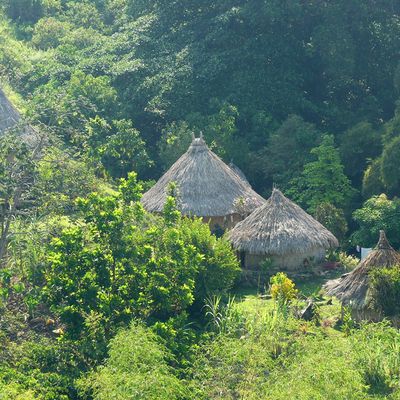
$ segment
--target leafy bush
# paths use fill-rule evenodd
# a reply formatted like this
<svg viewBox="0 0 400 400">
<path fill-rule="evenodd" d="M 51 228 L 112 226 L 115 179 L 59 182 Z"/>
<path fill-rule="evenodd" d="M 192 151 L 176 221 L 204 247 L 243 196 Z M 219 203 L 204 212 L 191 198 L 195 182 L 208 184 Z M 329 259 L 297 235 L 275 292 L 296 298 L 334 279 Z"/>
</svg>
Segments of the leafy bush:
<svg viewBox="0 0 400 400">
<path fill-rule="evenodd" d="M 389 240 L 394 247 L 398 247 L 400 244 L 400 218 L 398 218 L 400 211 L 400 200 L 396 198 L 392 200 L 388 198 L 385 194 L 380 194 L 382 195 L 372 197 L 364 203 L 362 207 L 354 212 L 353 215 L 354 220 L 358 223 L 359 227 L 353 235 L 352 240 L 353 244 L 357 245 L 361 244 L 365 247 L 373 247 L 376 243 L 379 237 L 379 231 L 384 229 Z"/>
<path fill-rule="evenodd" d="M 400 378 L 400 335 L 398 330 L 390 326 L 388 322 L 382 322 L 380 323 L 365 323 L 360 330 L 354 331 L 351 337 L 351 343 L 354 348 L 355 361 L 363 374 L 365 382 L 369 387 L 369 393 L 385 395 L 397 390 L 395 398 L 398 398 L 400 386 L 399 384 Z"/>
<path fill-rule="evenodd" d="M 273 364 L 272 360 L 262 342 L 250 339 L 243 339 L 221 335 L 213 341 L 202 346 L 199 350 L 192 370 L 194 378 L 191 384 L 192 399 L 204 400 L 209 399 L 217 399 L 232 400 L 240 398 L 244 399 L 257 398 L 261 398 L 260 384 L 265 381 L 269 374 Z"/>
<path fill-rule="evenodd" d="M 135 399 L 140 400 L 144 399 L 151 400 L 176 400 L 186 398 L 187 390 L 174 374 L 172 369 L 168 366 L 166 361 L 170 356 L 153 332 L 138 323 L 133 322 L 129 328 L 122 330 L 110 341 L 109 350 L 109 356 L 104 365 L 84 379 L 81 380 L 79 385 L 82 393 L 92 393 L 94 400 L 106 400 L 113 399 L 118 400 Z"/>
<path fill-rule="evenodd" d="M 43 18 L 38 21 L 35 26 L 32 38 L 32 43 L 39 48 L 45 50 L 53 47 L 57 47 L 60 43 L 61 39 L 68 34 L 70 28 L 69 24 L 60 21 L 53 17 L 49 17 L 47 18 Z"/>
<path fill-rule="evenodd" d="M 200 306 L 208 295 L 225 293 L 232 285 L 239 271 L 238 262 L 228 242 L 211 235 L 209 227 L 200 221 L 181 217 L 175 206 L 173 197 L 169 198 L 162 218 L 146 214 L 138 200 L 140 196 L 140 186 L 131 174 L 121 185 L 120 193 L 115 196 L 102 196 L 94 193 L 87 198 L 78 200 L 82 219 L 68 228 L 58 237 L 53 240 L 49 255 L 49 267 L 46 273 L 46 284 L 43 290 L 45 301 L 67 326 L 70 333 L 78 335 L 85 330 L 85 319 L 93 312 L 102 316 L 106 329 L 109 334 L 120 324 L 125 324 L 134 316 L 151 321 L 166 320 L 188 310 L 192 306 Z"/>
<path fill-rule="evenodd" d="M 315 218 L 330 231 L 332 232 L 341 244 L 344 241 L 348 228 L 347 222 L 344 213 L 342 209 L 340 209 L 329 203 L 321 203 L 316 207 L 315 212 Z"/>
<path fill-rule="evenodd" d="M 78 350 L 78 345 L 65 341 L 58 341 L 31 333 L 22 343 L 9 343 L 7 347 L 2 349 L 2 361 L 0 369 L 0 399 L 16 399 L 60 400 L 75 399 L 77 394 L 73 381 L 80 376 L 87 366 Z M 9 397 L 2 397 L 6 392 Z"/>
<path fill-rule="evenodd" d="M 38 20 L 42 15 L 43 11 L 42 0 L 3 0 L 3 6 L 5 9 L 7 15 L 14 20 L 18 20 L 22 22 L 34 22 Z"/>
<path fill-rule="evenodd" d="M 330 400 L 366 400 L 367 396 L 367 387 L 364 382 L 362 374 L 358 370 L 357 365 L 352 363 L 352 347 L 343 339 L 338 337 L 327 339 L 321 335 L 316 337 L 310 336 L 302 336 L 292 348 L 290 353 L 282 359 L 282 367 L 276 369 L 270 377 L 269 384 L 264 385 L 263 398 L 278 400 L 290 399 L 313 400 L 317 399 Z"/>
<path fill-rule="evenodd" d="M 400 266 L 396 266 L 398 267 L 377 269 L 370 272 L 370 283 L 372 296 L 373 306 L 377 311 L 388 317 L 399 316 L 400 314 Z"/>
<path fill-rule="evenodd" d="M 289 304 L 292 300 L 296 298 L 298 292 L 293 281 L 287 277 L 286 273 L 280 272 L 272 277 L 271 276 L 270 282 L 271 286 L 270 290 L 272 298 L 280 304 Z"/>
<path fill-rule="evenodd" d="M 14 383 L 6 384 L 0 383 L 0 399 L 3 400 L 36 400 L 39 398 L 35 396 L 33 392 L 29 390 L 25 390 L 20 387 L 20 385 Z"/>
<path fill-rule="evenodd" d="M 360 260 L 356 257 L 349 255 L 348 255 L 344 252 L 339 252 L 338 256 L 338 260 L 343 267 L 348 271 L 350 271 L 352 270 L 359 264 Z"/>
</svg>

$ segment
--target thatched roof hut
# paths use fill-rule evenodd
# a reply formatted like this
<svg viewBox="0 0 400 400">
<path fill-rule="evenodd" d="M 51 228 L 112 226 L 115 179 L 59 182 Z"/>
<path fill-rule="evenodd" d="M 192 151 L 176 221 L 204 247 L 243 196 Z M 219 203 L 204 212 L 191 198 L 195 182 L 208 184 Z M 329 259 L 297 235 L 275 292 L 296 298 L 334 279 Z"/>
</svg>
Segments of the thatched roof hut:
<svg viewBox="0 0 400 400">
<path fill-rule="evenodd" d="M 400 266 L 400 254 L 393 249 L 387 239 L 384 231 L 380 231 L 380 236 L 378 244 L 358 266 L 351 272 L 342 276 L 341 278 L 329 281 L 324 286 L 327 295 L 336 297 L 341 301 L 343 305 L 350 305 L 353 311 L 353 315 L 358 319 L 381 319 L 377 313 L 370 309 L 371 301 L 369 282 L 369 275 L 370 271 L 380 268 L 386 268 L 396 266 Z"/>
<path fill-rule="evenodd" d="M 202 217 L 213 225 L 217 224 L 224 228 L 230 227 L 243 218 L 242 214 L 247 215 L 266 201 L 259 195 L 227 165 L 215 154 L 208 148 L 202 137 L 200 138 L 194 138 L 186 153 L 181 156 L 150 190 L 143 195 L 142 203 L 146 210 L 157 213 L 162 212 L 166 200 L 169 183 L 174 182 L 178 185 L 178 206 L 183 215 Z"/>
<path fill-rule="evenodd" d="M 13 106 L 4 93 L 0 87 L 0 135 L 9 129 L 13 127 L 18 124 L 21 118 L 19 113 L 14 106 Z"/>
<path fill-rule="evenodd" d="M 263 206 L 259 208 L 238 224 L 229 233 L 229 238 L 234 248 L 240 252 L 245 252 L 245 267 L 254 267 L 269 257 L 275 266 L 286 269 L 294 269 L 317 262 L 325 256 L 326 250 L 338 246 L 338 242 L 334 235 L 297 205 L 284 196 L 280 190 L 273 189 L 272 195 Z"/>
</svg>

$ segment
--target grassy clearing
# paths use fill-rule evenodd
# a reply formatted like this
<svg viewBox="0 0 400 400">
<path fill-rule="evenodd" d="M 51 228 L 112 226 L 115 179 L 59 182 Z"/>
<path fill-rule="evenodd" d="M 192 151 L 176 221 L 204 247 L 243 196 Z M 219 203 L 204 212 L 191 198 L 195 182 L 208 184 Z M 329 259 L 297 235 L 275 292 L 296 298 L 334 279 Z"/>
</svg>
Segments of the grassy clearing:
<svg viewBox="0 0 400 400">
<path fill-rule="evenodd" d="M 330 400 L 399 399 L 399 354 L 395 350 L 400 342 L 400 333 L 386 324 L 368 324 L 355 329 L 342 329 L 337 323 L 341 314 L 341 305 L 336 301 L 327 303 L 327 299 L 319 298 L 318 316 L 317 320 L 308 322 L 291 317 L 285 317 L 276 312 L 274 300 L 258 295 L 257 290 L 241 289 L 235 293 L 235 310 L 241 317 L 235 319 L 240 322 L 239 334 L 233 328 L 219 335 L 212 341 L 201 348 L 195 366 L 193 385 L 198 399 L 269 399 Z M 305 303 L 305 298 L 318 293 L 325 280 L 321 279 L 313 282 L 301 282 L 297 285 L 301 299 L 291 306 L 301 308 Z M 237 321 L 233 323 L 237 328 Z"/>
</svg>

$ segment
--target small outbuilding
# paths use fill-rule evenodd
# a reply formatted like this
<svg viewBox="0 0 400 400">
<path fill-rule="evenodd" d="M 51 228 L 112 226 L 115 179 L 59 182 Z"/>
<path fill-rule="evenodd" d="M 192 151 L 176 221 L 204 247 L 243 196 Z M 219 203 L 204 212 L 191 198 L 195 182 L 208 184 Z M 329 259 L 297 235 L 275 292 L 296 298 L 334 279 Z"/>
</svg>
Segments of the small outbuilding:
<svg viewBox="0 0 400 400">
<path fill-rule="evenodd" d="M 210 150 L 202 137 L 194 138 L 186 153 L 181 156 L 150 190 L 144 194 L 141 201 L 147 211 L 155 213 L 161 213 L 166 201 L 168 186 L 173 182 L 177 184 L 177 199 L 178 207 L 183 215 L 202 217 L 204 221 L 210 224 L 211 229 L 217 230 L 219 226 L 222 230 L 229 229 L 265 202 L 265 200 L 253 190 L 248 182 L 244 180 L 215 154 Z"/>
<path fill-rule="evenodd" d="M 265 259 L 270 259 L 273 266 L 285 270 L 296 270 L 308 267 L 323 260 L 327 250 L 338 246 L 338 241 L 332 233 L 297 205 L 284 196 L 280 190 L 274 188 L 272 194 L 268 201 L 238 224 L 229 232 L 228 236 L 233 246 L 240 254 L 243 267 L 251 269 L 259 266 Z"/>
<path fill-rule="evenodd" d="M 380 231 L 380 236 L 378 244 L 358 266 L 354 270 L 349 273 L 344 275 L 338 279 L 328 281 L 324 286 L 327 295 L 336 297 L 346 306 L 350 306 L 352 311 L 353 317 L 358 320 L 380 320 L 381 316 L 371 308 L 371 294 L 369 282 L 369 275 L 372 270 L 382 268 L 390 268 L 396 266 L 400 266 L 400 254 L 393 249 L 387 239 L 384 231 Z"/>
</svg>

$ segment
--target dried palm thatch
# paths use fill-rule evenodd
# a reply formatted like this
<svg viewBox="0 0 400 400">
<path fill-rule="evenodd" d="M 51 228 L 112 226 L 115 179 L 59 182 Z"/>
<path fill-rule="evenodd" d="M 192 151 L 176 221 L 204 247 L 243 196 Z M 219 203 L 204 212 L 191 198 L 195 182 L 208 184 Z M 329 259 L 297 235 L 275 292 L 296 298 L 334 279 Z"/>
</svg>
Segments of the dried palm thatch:
<svg viewBox="0 0 400 400">
<path fill-rule="evenodd" d="M 142 203 L 149 212 L 162 212 L 165 203 L 169 183 L 174 182 L 178 185 L 178 206 L 182 214 L 203 217 L 213 217 L 239 214 L 236 205 L 239 199 L 244 199 L 241 203 L 245 205 L 247 214 L 251 212 L 266 201 L 252 189 L 249 184 L 242 180 L 236 173 L 208 148 L 204 140 L 200 138 L 194 138 L 187 152 L 179 158 L 149 191 L 145 193 L 142 199 Z"/>
<path fill-rule="evenodd" d="M 251 214 L 244 220 L 238 223 L 229 233 L 229 237 L 235 249 L 255 255 L 284 256 L 294 254 L 310 254 L 318 250 L 322 250 L 337 247 L 338 242 L 334 235 L 297 205 L 284 196 L 278 189 L 273 189 L 273 193 L 266 203 Z"/>
<path fill-rule="evenodd" d="M 342 276 L 341 278 L 329 281 L 324 286 L 327 295 L 331 296 L 335 296 L 341 301 L 343 305 L 347 305 L 351 304 L 351 308 L 359 311 L 368 309 L 371 301 L 369 289 L 369 275 L 370 271 L 380 268 L 386 268 L 400 265 L 400 254 L 392 248 L 387 239 L 384 231 L 380 231 L 380 236 L 379 241 L 375 249 L 369 253 L 367 257 L 351 272 Z"/>
<path fill-rule="evenodd" d="M 242 170 L 231 161 L 231 163 L 229 165 L 230 168 L 245 182 L 249 184 L 249 183 L 245 175 Z"/>
<path fill-rule="evenodd" d="M 4 132 L 18 124 L 21 118 L 19 113 L 7 98 L 2 90 L 0 88 L 0 134 L 4 133 Z"/>
</svg>

